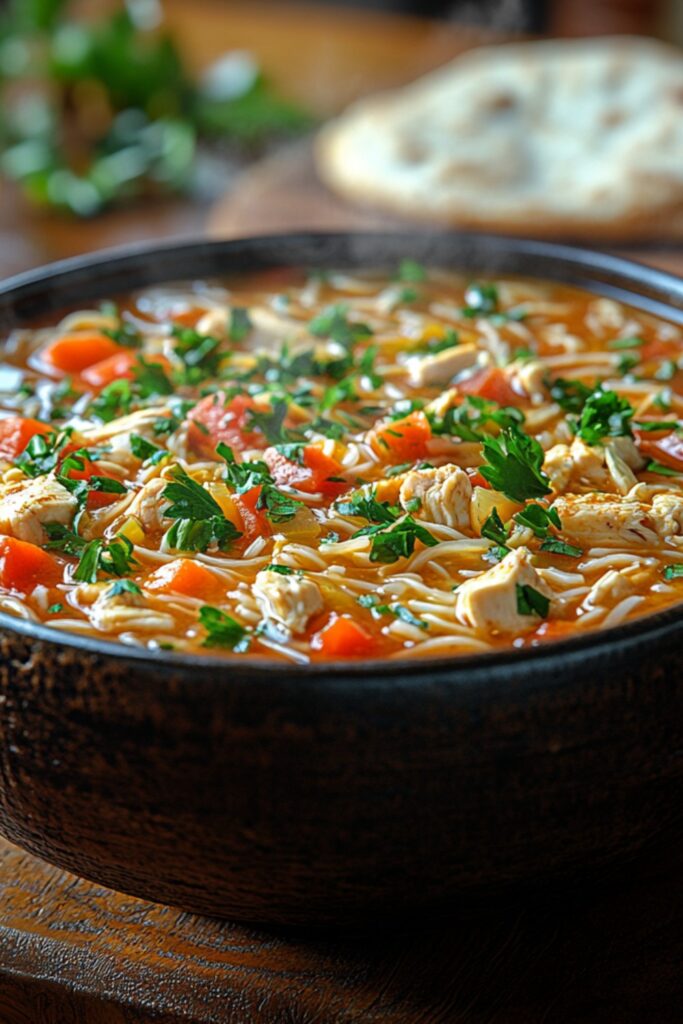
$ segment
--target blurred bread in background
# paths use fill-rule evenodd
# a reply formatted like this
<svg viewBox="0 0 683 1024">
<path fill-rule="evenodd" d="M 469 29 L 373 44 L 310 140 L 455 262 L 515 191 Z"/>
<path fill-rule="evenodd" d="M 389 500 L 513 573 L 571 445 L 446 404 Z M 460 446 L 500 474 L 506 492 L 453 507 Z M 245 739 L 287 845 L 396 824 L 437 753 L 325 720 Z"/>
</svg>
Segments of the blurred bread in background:
<svg viewBox="0 0 683 1024">
<path fill-rule="evenodd" d="M 360 100 L 320 131 L 316 146 L 317 171 L 328 186 L 344 198 L 423 221 L 536 236 L 561 236 L 624 241 L 683 238 L 683 50 L 650 39 L 621 37 L 515 43 L 472 50 L 405 88 Z"/>
</svg>

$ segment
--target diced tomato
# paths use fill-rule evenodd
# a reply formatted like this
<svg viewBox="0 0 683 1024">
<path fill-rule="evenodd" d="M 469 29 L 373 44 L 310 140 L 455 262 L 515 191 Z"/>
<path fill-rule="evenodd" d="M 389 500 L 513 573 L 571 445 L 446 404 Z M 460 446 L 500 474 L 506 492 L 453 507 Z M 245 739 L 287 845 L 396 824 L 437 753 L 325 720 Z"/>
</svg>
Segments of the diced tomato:
<svg viewBox="0 0 683 1024">
<path fill-rule="evenodd" d="M 348 489 L 350 485 L 343 480 L 333 479 L 339 477 L 343 467 L 337 460 L 326 455 L 318 446 L 309 445 L 301 450 L 302 463 L 287 459 L 282 453 L 271 447 L 264 452 L 264 458 L 277 485 L 293 487 L 305 493 L 321 493 L 328 497 L 336 497 Z"/>
<path fill-rule="evenodd" d="M 672 432 L 667 435 L 654 439 L 646 433 L 638 434 L 638 448 L 643 455 L 668 467 L 683 472 L 683 439 L 679 434 Z"/>
<path fill-rule="evenodd" d="M 248 430 L 249 422 L 248 411 L 257 408 L 254 401 L 249 395 L 239 395 L 229 398 L 221 391 L 203 398 L 189 413 L 188 441 L 193 451 L 207 455 L 214 456 L 217 445 L 222 442 L 239 451 L 259 446 L 263 439 L 263 434 Z"/>
<path fill-rule="evenodd" d="M 0 586 L 29 595 L 39 583 L 49 587 L 61 579 L 62 573 L 59 565 L 52 555 L 33 544 L 3 535 L 0 539 Z"/>
<path fill-rule="evenodd" d="M 180 558 L 166 564 L 151 574 L 146 584 L 147 588 L 152 591 L 164 593 L 177 593 L 192 597 L 206 599 L 219 592 L 221 585 L 216 576 L 199 562 L 189 558 Z"/>
<path fill-rule="evenodd" d="M 490 367 L 482 370 L 457 385 L 458 393 L 465 395 L 474 395 L 497 403 L 502 406 L 513 405 L 518 405 L 525 396 L 521 395 L 513 389 L 503 369 Z"/>
<path fill-rule="evenodd" d="M 234 500 L 242 523 L 236 524 L 249 542 L 257 537 L 270 535 L 271 529 L 265 510 L 257 508 L 262 489 L 259 484 L 240 495 L 235 495 Z"/>
<path fill-rule="evenodd" d="M 67 334 L 55 340 L 40 353 L 42 360 L 55 369 L 66 374 L 81 374 L 86 368 L 122 352 L 122 348 L 106 335 L 96 332 L 78 332 L 71 334 Z"/>
<path fill-rule="evenodd" d="M 469 471 L 470 480 L 472 487 L 478 486 L 487 489 L 491 489 L 490 483 L 482 476 L 480 472 L 475 470 L 476 471 Z"/>
<path fill-rule="evenodd" d="M 70 468 L 67 473 L 68 478 L 74 480 L 89 480 L 94 476 L 104 477 L 108 479 L 119 479 L 103 471 L 99 466 L 97 461 L 93 461 L 82 457 L 83 469 Z M 120 500 L 122 496 L 120 493 L 112 493 L 104 491 L 90 490 L 87 497 L 87 508 L 91 510 L 107 506 Z M 77 450 L 77 446 L 71 445 L 64 450 L 65 457 Z"/>
<path fill-rule="evenodd" d="M 81 377 L 91 387 L 99 389 L 104 387 L 116 380 L 125 379 L 130 380 L 134 379 L 134 368 L 138 360 L 138 353 L 126 350 L 121 350 L 116 354 L 109 357 L 88 367 L 82 372 Z M 166 370 L 170 369 L 170 364 L 167 358 L 160 354 L 153 354 L 145 357 L 146 362 L 160 365 Z"/>
<path fill-rule="evenodd" d="M 9 416 L 0 420 L 0 459 L 15 460 L 25 449 L 32 437 L 38 434 L 47 435 L 53 432 L 53 428 L 35 419 L 16 416 Z"/>
<path fill-rule="evenodd" d="M 328 657 L 364 657 L 371 656 L 376 651 L 376 642 L 372 635 L 362 626 L 346 616 L 333 617 L 323 629 L 311 638 L 311 648 L 319 651 Z"/>
<path fill-rule="evenodd" d="M 371 434 L 371 442 L 378 453 L 389 459 L 398 463 L 412 461 L 424 457 L 427 453 L 427 444 L 432 435 L 431 428 L 426 415 L 421 411 L 416 411 L 403 418 L 379 428 Z"/>
</svg>

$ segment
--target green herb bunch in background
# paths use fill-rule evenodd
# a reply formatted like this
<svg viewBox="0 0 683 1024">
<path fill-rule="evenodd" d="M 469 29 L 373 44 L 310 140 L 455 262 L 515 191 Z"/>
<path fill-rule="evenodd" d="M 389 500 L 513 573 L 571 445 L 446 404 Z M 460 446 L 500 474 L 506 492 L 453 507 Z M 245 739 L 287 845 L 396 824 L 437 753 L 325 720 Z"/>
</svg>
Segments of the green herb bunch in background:
<svg viewBox="0 0 683 1024">
<path fill-rule="evenodd" d="M 234 51 L 207 70 L 200 81 L 194 81 L 185 69 L 178 48 L 162 24 L 163 14 L 159 0 L 128 0 L 103 16 L 82 16 L 83 5 L 64 0 L 12 0 L 0 18 L 0 172 L 19 183 L 31 201 L 87 217 L 112 204 L 156 194 L 186 190 L 197 185 L 197 152 L 222 145 L 233 155 L 253 156 L 272 140 L 304 131 L 312 125 L 308 114 L 277 96 L 249 53 Z"/>
</svg>

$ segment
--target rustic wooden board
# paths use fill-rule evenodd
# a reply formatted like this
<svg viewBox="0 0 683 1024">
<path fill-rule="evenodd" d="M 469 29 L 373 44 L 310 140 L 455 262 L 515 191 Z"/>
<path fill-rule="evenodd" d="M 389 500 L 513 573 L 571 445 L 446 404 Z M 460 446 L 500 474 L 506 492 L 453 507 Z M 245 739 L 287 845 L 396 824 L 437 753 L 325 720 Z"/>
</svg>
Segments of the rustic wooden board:
<svg viewBox="0 0 683 1024">
<path fill-rule="evenodd" d="M 375 929 L 341 936 L 268 932 L 197 917 L 128 897 L 77 879 L 0 840 L 0 1019 L 3 1024 L 298 1024 L 543 1024 L 679 1024 L 683 1002 L 683 854 L 679 836 L 664 836 L 648 853 L 610 878 L 540 892 L 512 893 L 505 899 L 455 910 L 442 923 L 407 922 L 404 931 Z"/>
</svg>

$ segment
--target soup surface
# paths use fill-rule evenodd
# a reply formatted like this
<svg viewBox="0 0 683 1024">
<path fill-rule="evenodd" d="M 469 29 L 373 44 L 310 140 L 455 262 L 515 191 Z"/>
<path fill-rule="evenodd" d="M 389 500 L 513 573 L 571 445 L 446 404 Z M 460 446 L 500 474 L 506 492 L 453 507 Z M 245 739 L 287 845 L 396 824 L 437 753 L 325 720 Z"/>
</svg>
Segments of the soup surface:
<svg viewBox="0 0 683 1024">
<path fill-rule="evenodd" d="M 683 585 L 683 380 L 680 327 L 593 294 L 535 280 L 471 278 L 404 260 L 392 274 L 274 271 L 227 281 L 157 288 L 10 334 L 0 373 L 0 609 L 56 628 L 154 648 L 299 661 L 447 656 L 534 644 L 614 624 L 680 601 Z"/>
</svg>

